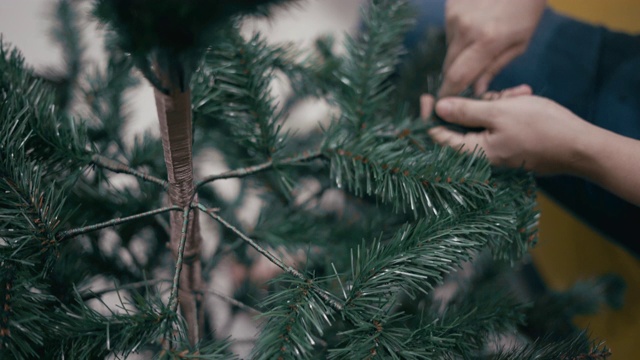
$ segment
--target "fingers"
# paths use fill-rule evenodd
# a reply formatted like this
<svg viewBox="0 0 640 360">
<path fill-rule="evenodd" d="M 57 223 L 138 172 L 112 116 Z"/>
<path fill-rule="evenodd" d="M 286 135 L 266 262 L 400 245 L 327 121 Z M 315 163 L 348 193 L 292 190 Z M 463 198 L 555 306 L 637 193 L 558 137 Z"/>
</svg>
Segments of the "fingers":
<svg viewBox="0 0 640 360">
<path fill-rule="evenodd" d="M 463 91 L 475 80 L 479 77 L 491 60 L 489 56 L 489 52 L 477 42 L 460 52 L 460 55 L 453 59 L 451 64 L 445 71 L 443 83 L 439 93 L 440 97 L 456 95 Z"/>
<path fill-rule="evenodd" d="M 496 91 L 490 91 L 486 92 L 481 95 L 481 99 L 489 101 L 496 100 L 500 99 L 502 96 L 502 92 Z"/>
<path fill-rule="evenodd" d="M 532 95 L 533 93 L 531 86 L 524 84 L 514 87 L 510 88 L 500 91 L 489 91 L 482 94 L 481 99 L 484 100 L 497 100 L 503 98 L 509 98 L 519 96 L 523 96 Z"/>
<path fill-rule="evenodd" d="M 431 115 L 433 111 L 435 100 L 433 96 L 428 94 L 423 94 L 420 98 L 420 118 L 425 121 L 428 120 Z"/>
<path fill-rule="evenodd" d="M 459 11 L 452 7 L 452 1 L 445 1 L 445 14 L 446 20 L 445 25 L 446 25 L 445 29 L 447 48 L 446 54 L 443 65 L 443 73 L 447 72 L 453 61 L 457 58 L 461 51 L 470 45 L 472 41 L 471 37 L 466 36 L 466 31 L 462 29 L 459 23 L 460 22 L 459 15 L 455 16 Z"/>
<path fill-rule="evenodd" d="M 516 57 L 522 53 L 523 48 L 519 43 L 506 49 L 498 55 L 497 59 L 491 63 L 478 79 L 475 84 L 474 89 L 475 94 L 478 95 L 482 94 L 486 92 L 491 81 L 500 71 Z"/>
<path fill-rule="evenodd" d="M 441 145 L 451 147 L 455 149 L 459 149 L 465 152 L 473 151 L 477 148 L 484 148 L 482 138 L 476 134 L 471 133 L 465 134 L 459 133 L 445 128 L 441 126 L 429 130 L 429 134 L 435 142 Z"/>
<path fill-rule="evenodd" d="M 443 73 L 447 73 L 449 69 L 454 61 L 460 54 L 464 49 L 470 45 L 471 41 L 467 41 L 464 37 L 458 35 L 457 29 L 454 27 L 447 26 L 446 35 L 447 33 L 447 49 L 442 69 Z"/>
<path fill-rule="evenodd" d="M 522 84 L 517 86 L 503 90 L 502 93 L 502 97 L 507 98 L 519 96 L 526 96 L 534 94 L 532 88 L 528 85 L 526 84 Z"/>
<path fill-rule="evenodd" d="M 491 102 L 458 98 L 446 98 L 436 103 L 436 111 L 438 115 L 446 121 L 468 127 L 476 127 L 493 128 L 495 103 Z"/>
<path fill-rule="evenodd" d="M 441 126 L 432 128 L 427 132 L 435 142 L 441 145 L 452 146 L 452 147 L 458 144 L 462 144 L 464 140 L 464 135 L 460 133 L 447 129 Z"/>
</svg>

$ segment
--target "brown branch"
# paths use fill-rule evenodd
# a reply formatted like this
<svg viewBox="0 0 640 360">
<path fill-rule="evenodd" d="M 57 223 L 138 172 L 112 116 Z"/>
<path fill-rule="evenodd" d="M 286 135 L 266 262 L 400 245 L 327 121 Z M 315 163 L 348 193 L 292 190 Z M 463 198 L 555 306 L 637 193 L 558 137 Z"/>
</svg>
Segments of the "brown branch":
<svg viewBox="0 0 640 360">
<path fill-rule="evenodd" d="M 178 291 L 184 258 L 184 252 L 186 243 L 187 235 L 187 229 L 189 221 L 189 213 L 191 209 L 190 206 L 185 206 L 183 213 L 183 223 L 181 231 L 181 236 L 179 244 L 178 254 L 175 269 L 174 277 L 173 281 L 172 288 L 169 300 L 169 307 L 173 312 L 177 312 L 178 302 Z"/>
<path fill-rule="evenodd" d="M 197 200 L 193 178 L 192 126 L 191 91 L 188 86 L 184 87 L 182 83 L 168 72 L 172 70 L 156 66 L 156 72 L 164 87 L 168 90 L 168 94 L 155 89 L 155 98 L 163 146 L 163 150 L 169 185 L 168 193 L 171 204 L 189 210 L 192 202 Z M 200 331 L 204 326 L 204 312 L 200 302 L 202 297 L 199 292 L 202 287 L 201 266 L 199 255 L 200 251 L 201 237 L 198 219 L 193 212 L 186 211 L 182 213 L 173 212 L 170 217 L 170 247 L 176 260 L 176 269 L 180 269 L 179 274 L 178 303 L 187 325 L 188 337 L 191 345 L 196 345 L 200 339 Z"/>
<path fill-rule="evenodd" d="M 166 181 L 158 178 L 140 171 L 134 169 L 122 163 L 115 160 L 110 159 L 98 154 L 94 154 L 92 157 L 92 163 L 97 166 L 118 173 L 123 173 L 132 175 L 137 177 L 145 181 L 155 183 L 163 187 L 164 189 L 168 189 L 169 183 Z"/>
<path fill-rule="evenodd" d="M 196 186 L 198 188 L 210 182 L 223 179 L 244 177 L 264 171 L 268 170 L 274 167 L 285 165 L 292 165 L 313 160 L 322 156 L 321 151 L 315 151 L 313 152 L 304 152 L 303 154 L 276 161 L 271 160 L 261 164 L 253 166 L 228 171 L 221 174 L 213 175 L 206 177 L 198 182 Z"/>
</svg>

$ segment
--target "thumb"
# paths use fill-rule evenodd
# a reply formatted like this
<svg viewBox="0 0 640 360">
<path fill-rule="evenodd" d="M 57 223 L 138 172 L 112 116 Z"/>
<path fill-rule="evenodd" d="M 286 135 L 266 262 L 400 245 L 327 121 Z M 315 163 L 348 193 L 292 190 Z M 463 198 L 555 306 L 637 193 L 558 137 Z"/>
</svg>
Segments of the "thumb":
<svg viewBox="0 0 640 360">
<path fill-rule="evenodd" d="M 440 126 L 430 129 L 428 132 L 434 142 L 444 146 L 448 146 L 463 152 L 472 152 L 479 148 L 484 148 L 485 144 L 484 133 L 470 133 L 464 134 L 453 131 Z"/>
<path fill-rule="evenodd" d="M 493 127 L 493 122 L 495 102 L 473 100 L 458 98 L 446 98 L 436 102 L 436 113 L 442 118 L 448 122 L 468 127 L 480 127 L 489 128 Z"/>
<path fill-rule="evenodd" d="M 432 128 L 428 132 L 429 136 L 437 143 L 444 146 L 449 146 L 455 148 L 459 148 L 465 144 L 465 138 L 464 134 L 453 131 L 441 126 Z"/>
</svg>

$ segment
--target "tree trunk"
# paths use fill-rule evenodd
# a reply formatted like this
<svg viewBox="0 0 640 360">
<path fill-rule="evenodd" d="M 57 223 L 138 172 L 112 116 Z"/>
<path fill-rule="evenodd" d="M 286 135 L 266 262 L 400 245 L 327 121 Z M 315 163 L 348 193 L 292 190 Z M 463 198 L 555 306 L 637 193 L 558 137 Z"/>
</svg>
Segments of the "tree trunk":
<svg viewBox="0 0 640 360">
<path fill-rule="evenodd" d="M 169 185 L 169 197 L 172 205 L 183 207 L 188 206 L 192 200 L 197 200 L 193 178 L 192 143 L 192 124 L 191 93 L 189 88 L 183 89 L 177 84 L 172 83 L 169 76 L 158 71 L 160 79 L 165 87 L 170 90 L 169 95 L 164 94 L 156 89 L 155 94 L 156 105 L 159 119 L 164 152 L 165 163 L 167 168 Z M 198 342 L 202 335 L 198 333 L 204 326 L 204 315 L 201 303 L 202 294 L 200 252 L 201 237 L 197 214 L 194 210 L 189 216 L 183 266 L 180 278 L 179 293 L 179 300 L 181 312 L 187 323 L 191 346 Z M 170 238 L 170 246 L 175 259 L 177 258 L 183 220 L 183 212 L 173 211 L 170 216 L 171 233 Z"/>
</svg>

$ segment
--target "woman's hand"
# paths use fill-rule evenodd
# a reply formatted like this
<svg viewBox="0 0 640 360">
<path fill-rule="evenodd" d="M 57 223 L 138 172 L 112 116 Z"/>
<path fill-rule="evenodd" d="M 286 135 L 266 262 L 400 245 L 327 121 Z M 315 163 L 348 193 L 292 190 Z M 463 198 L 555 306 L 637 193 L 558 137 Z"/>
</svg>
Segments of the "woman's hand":
<svg viewBox="0 0 640 360">
<path fill-rule="evenodd" d="M 446 32 L 448 48 L 444 64 L 444 78 L 439 96 L 457 95 L 475 82 L 475 94 L 485 93 L 492 78 L 512 60 L 525 51 L 544 10 L 546 0 L 446 0 Z"/>
<path fill-rule="evenodd" d="M 479 132 L 460 133 L 441 127 L 432 128 L 429 133 L 436 142 L 469 151 L 473 150 L 476 146 L 483 149 L 491 163 L 498 166 L 517 168 L 522 166 L 539 174 L 566 173 L 576 173 L 582 159 L 583 148 L 593 133 L 594 126 L 586 122 L 556 103 L 547 99 L 531 95 L 531 89 L 524 85 L 498 93 L 488 93 L 483 97 L 491 101 L 448 98 L 438 101 L 436 108 L 437 114 L 446 121 L 468 127 L 486 129 Z M 421 105 L 423 116 L 433 105 L 433 97 L 426 95 L 421 98 Z"/>
<path fill-rule="evenodd" d="M 490 162 L 494 165 L 515 168 L 522 167 L 540 174 L 569 174 L 585 178 L 605 188 L 632 203 L 640 206 L 640 141 L 619 135 L 588 123 L 557 103 L 547 99 L 531 95 L 531 89 L 526 85 L 507 90 L 501 93 L 489 93 L 484 96 L 485 100 L 473 100 L 458 98 L 444 98 L 436 103 L 436 111 L 445 121 L 473 128 L 485 128 L 479 132 L 460 133 L 441 127 L 432 128 L 429 133 L 436 142 L 471 152 L 477 147 L 482 148 Z M 426 119 L 430 115 L 434 105 L 434 97 L 424 94 L 421 98 L 421 116 Z"/>
</svg>

